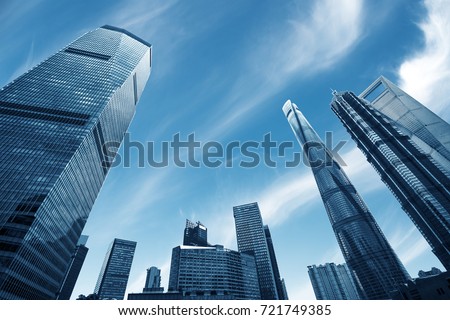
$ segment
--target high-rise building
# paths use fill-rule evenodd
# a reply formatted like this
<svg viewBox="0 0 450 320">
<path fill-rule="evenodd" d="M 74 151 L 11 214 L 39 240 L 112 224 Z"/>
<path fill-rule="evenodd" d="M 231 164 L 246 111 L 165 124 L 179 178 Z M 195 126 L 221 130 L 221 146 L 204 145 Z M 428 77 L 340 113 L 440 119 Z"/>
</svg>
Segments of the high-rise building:
<svg viewBox="0 0 450 320">
<path fill-rule="evenodd" d="M 18 78 L 0 90 L 0 299 L 55 299 L 63 281 L 77 243 L 92 207 L 126 131 L 134 115 L 136 107 L 150 73 L 151 63 L 151 45 L 123 29 L 105 26 L 87 33 Z"/>
<path fill-rule="evenodd" d="M 360 298 L 352 276 L 346 264 L 341 264 L 327 263 L 324 265 L 315 266 L 317 265 L 308 266 L 308 272 L 315 295 L 317 300 L 359 300 Z"/>
<path fill-rule="evenodd" d="M 257 202 L 253 203 L 245 204 L 233 207 L 233 213 L 235 221 L 238 248 L 239 252 L 252 254 L 255 257 L 259 284 L 262 300 L 279 300 L 277 288 L 271 261 L 269 250 L 264 229 L 260 210 Z"/>
<path fill-rule="evenodd" d="M 273 242 L 268 224 L 263 226 L 268 247 L 270 259 L 274 276 L 277 292 L 279 300 L 288 300 L 287 292 L 285 287 L 284 280 L 281 278 L 277 261 L 274 248 Z"/>
<path fill-rule="evenodd" d="M 402 207 L 428 242 L 434 253 L 446 269 L 450 271 L 450 125 L 387 80 L 381 77 L 358 97 L 352 92 L 335 92 L 331 105 L 333 110 L 339 118 L 368 160 L 400 203 Z"/>
<path fill-rule="evenodd" d="M 260 299 L 259 285 L 255 260 L 253 255 L 242 253 L 227 249 L 220 245 L 204 247 L 198 246 L 183 246 L 174 247 L 172 254 L 168 292 L 180 292 L 184 296 L 218 296 L 225 297 L 230 296 L 234 299 L 242 299 L 246 300 L 255 299 Z"/>
<path fill-rule="evenodd" d="M 88 236 L 82 234 L 78 242 L 75 250 L 70 264 L 63 282 L 60 292 L 57 297 L 58 300 L 69 300 L 71 296 L 80 272 L 89 249 L 86 246 Z"/>
<path fill-rule="evenodd" d="M 358 293 L 361 298 L 374 299 L 388 299 L 391 291 L 400 283 L 404 283 L 410 278 L 406 270 L 391 247 L 360 195 L 359 195 L 339 164 L 334 159 L 331 151 L 327 149 L 317 134 L 296 106 L 288 100 L 283 106 L 283 110 L 294 133 L 301 145 L 314 175 L 320 193 L 334 232 L 343 255 L 358 288 Z"/>
<path fill-rule="evenodd" d="M 184 234 L 183 245 L 190 246 L 207 246 L 209 245 L 207 241 L 207 228 L 200 222 L 194 223 L 187 219 L 186 220 L 186 228 L 185 226 Z"/>
<path fill-rule="evenodd" d="M 94 293 L 98 295 L 100 300 L 107 299 L 122 300 L 124 297 L 136 246 L 137 243 L 133 241 L 119 239 L 115 238 L 111 244 L 108 250 L 95 288 Z"/>
<path fill-rule="evenodd" d="M 165 290 L 164 289 L 161 285 L 161 270 L 156 267 L 153 266 L 148 269 L 147 268 L 147 273 L 145 285 L 143 292 L 162 292 Z"/>
</svg>

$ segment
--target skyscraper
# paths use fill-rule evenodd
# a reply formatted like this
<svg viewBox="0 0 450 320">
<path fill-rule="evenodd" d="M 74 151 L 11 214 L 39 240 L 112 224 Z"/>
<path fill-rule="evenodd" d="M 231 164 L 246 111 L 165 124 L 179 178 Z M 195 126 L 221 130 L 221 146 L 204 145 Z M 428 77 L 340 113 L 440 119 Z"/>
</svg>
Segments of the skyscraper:
<svg viewBox="0 0 450 320">
<path fill-rule="evenodd" d="M 70 264 L 63 282 L 60 292 L 57 297 L 58 300 L 69 300 L 72 294 L 75 285 L 82 267 L 87 254 L 89 249 L 85 246 L 89 236 L 82 235 L 78 242 Z"/>
<path fill-rule="evenodd" d="M 368 160 L 400 203 L 402 207 L 428 242 L 435 254 L 447 270 L 450 270 L 450 125 L 402 91 L 382 76 L 358 97 L 351 92 L 335 92 L 331 105 L 333 110 L 339 118 Z"/>
<path fill-rule="evenodd" d="M 260 299 L 259 285 L 255 260 L 253 255 L 242 253 L 227 249 L 220 245 L 204 247 L 198 246 L 183 246 L 174 247 L 172 254 L 168 292 L 176 291 L 181 293 L 185 296 L 232 296 L 233 299 L 242 299 L 246 300 L 255 299 Z"/>
<path fill-rule="evenodd" d="M 245 204 L 233 207 L 233 213 L 235 221 L 237 240 L 239 252 L 252 254 L 255 258 L 261 295 L 261 300 L 279 300 L 277 289 L 268 246 L 264 229 L 260 210 L 257 203 L 253 203 Z"/>
<path fill-rule="evenodd" d="M 148 269 L 147 268 L 147 273 L 145 285 L 143 292 L 162 292 L 165 290 L 164 289 L 161 285 L 161 270 L 156 267 L 153 266 Z"/>
<path fill-rule="evenodd" d="M 196 223 L 191 222 L 190 220 L 186 219 L 186 226 L 184 232 L 183 245 L 192 246 L 208 246 L 207 237 L 207 228 L 202 224 L 199 221 Z"/>
<path fill-rule="evenodd" d="M 118 239 L 116 238 L 111 244 L 108 250 L 95 288 L 94 293 L 98 295 L 100 299 L 111 299 L 122 300 L 124 297 L 127 285 L 136 245 L 136 242 L 127 240 Z"/>
<path fill-rule="evenodd" d="M 280 301 L 281 300 L 288 300 L 288 298 L 285 286 L 283 281 L 280 275 L 279 269 L 276 257 L 272 239 L 270 231 L 268 225 L 264 225 L 264 231 L 269 252 L 269 255 L 271 263 L 275 281 L 277 292 Z"/>
<path fill-rule="evenodd" d="M 327 263 L 324 265 L 315 266 L 317 265 L 308 266 L 308 273 L 317 300 L 359 300 L 360 298 L 356 287 L 350 272 L 346 264 L 340 264 L 336 265 L 333 263 Z"/>
<path fill-rule="evenodd" d="M 150 74 L 151 62 L 151 47 L 148 43 L 124 30 L 105 25 L 84 35 L 0 90 L 0 299 L 55 299 L 63 281 L 73 253 L 89 214 L 118 148 L 135 112 L 136 105 Z"/>
<path fill-rule="evenodd" d="M 405 282 L 411 278 L 387 241 L 372 215 L 340 166 L 334 159 L 332 153 L 326 147 L 295 104 L 288 100 L 283 107 L 283 111 L 288 120 L 295 135 L 302 146 L 312 170 L 327 213 L 342 253 L 358 287 L 360 297 L 370 299 L 389 299 L 389 293 L 399 284 Z"/>
</svg>

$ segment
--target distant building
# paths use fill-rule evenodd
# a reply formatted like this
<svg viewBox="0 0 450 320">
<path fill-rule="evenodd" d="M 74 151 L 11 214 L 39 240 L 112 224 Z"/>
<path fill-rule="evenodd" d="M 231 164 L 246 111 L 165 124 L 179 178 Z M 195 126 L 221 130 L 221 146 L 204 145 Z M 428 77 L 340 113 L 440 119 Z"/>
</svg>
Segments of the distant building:
<svg viewBox="0 0 450 320">
<path fill-rule="evenodd" d="M 308 266 L 308 272 L 315 295 L 317 300 L 359 300 L 360 298 L 359 294 L 349 270 L 346 264 L 341 264 L 327 263 L 324 265 L 315 266 L 317 265 Z"/>
<path fill-rule="evenodd" d="M 88 240 L 88 236 L 82 235 L 79 240 L 68 269 L 61 289 L 59 294 L 57 298 L 59 300 L 69 300 L 72 294 L 75 285 L 84 262 L 89 249 L 85 246 Z"/>
<path fill-rule="evenodd" d="M 195 246 L 179 246 L 174 248 L 172 252 L 172 257 L 169 282 L 169 292 L 180 292 L 185 296 L 233 296 L 233 299 L 260 299 L 260 295 L 256 268 L 255 259 L 252 255 L 241 253 L 227 249 L 219 245 L 205 247 Z"/>
<path fill-rule="evenodd" d="M 245 204 L 233 207 L 233 213 L 235 221 L 237 242 L 239 252 L 251 254 L 255 256 L 259 284 L 262 300 L 279 300 L 278 292 L 267 241 L 263 226 L 261 214 L 257 202 L 253 203 Z"/>
<path fill-rule="evenodd" d="M 418 273 L 419 278 L 423 278 L 427 277 L 441 274 L 442 272 L 441 270 L 435 267 L 433 267 L 430 271 L 426 271 L 420 270 Z"/>
<path fill-rule="evenodd" d="M 183 245 L 192 246 L 207 246 L 209 245 L 207 241 L 207 228 L 200 222 L 194 223 L 187 219 L 186 220 L 186 226 L 184 232 Z"/>
<path fill-rule="evenodd" d="M 122 300 L 124 297 L 127 285 L 136 245 L 136 242 L 116 238 L 111 244 L 107 253 L 95 288 L 94 293 L 98 295 L 100 300 L 109 299 Z"/>
<path fill-rule="evenodd" d="M 148 269 L 147 270 L 147 274 L 145 286 L 143 290 L 144 294 L 146 292 L 163 292 L 164 288 L 160 286 L 161 282 L 161 270 L 156 267 L 153 266 Z"/>
<path fill-rule="evenodd" d="M 398 290 L 392 293 L 392 299 L 397 300 L 450 300 L 450 272 L 446 271 L 437 274 L 424 277 L 420 277 L 412 280 L 410 280 L 406 283 L 399 286 Z"/>
<path fill-rule="evenodd" d="M 270 259 L 275 280 L 276 287 L 279 300 L 288 300 L 287 292 L 285 287 L 284 280 L 281 278 L 276 257 L 273 243 L 270 231 L 268 225 L 264 225 L 264 231 L 268 247 Z"/>
</svg>

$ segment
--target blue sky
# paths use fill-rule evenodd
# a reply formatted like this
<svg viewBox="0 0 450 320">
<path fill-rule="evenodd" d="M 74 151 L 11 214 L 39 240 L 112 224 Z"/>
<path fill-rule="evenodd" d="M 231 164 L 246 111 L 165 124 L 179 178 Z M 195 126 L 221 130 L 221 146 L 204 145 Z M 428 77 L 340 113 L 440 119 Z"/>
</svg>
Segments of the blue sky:
<svg viewBox="0 0 450 320">
<path fill-rule="evenodd" d="M 131 141 L 154 141 L 156 146 L 179 133 L 184 140 L 191 132 L 203 143 L 213 140 L 226 144 L 231 141 L 261 141 L 268 131 L 277 142 L 292 141 L 298 145 L 280 108 L 288 98 L 296 103 L 320 135 L 324 137 L 326 131 L 333 131 L 335 141 L 351 139 L 330 109 L 331 89 L 350 90 L 359 93 L 382 74 L 440 115 L 449 122 L 450 60 L 450 7 L 446 1 L 365 1 L 361 0 L 345 1 L 322 0 L 310 1 L 84 1 L 0 1 L 0 86 L 4 85 L 91 29 L 107 24 L 124 28 L 153 44 L 153 70 L 129 130 Z M 127 292 L 140 292 L 144 284 L 146 269 L 153 265 L 163 269 L 163 286 L 167 288 L 172 248 L 181 244 L 185 219 L 199 220 L 208 227 L 209 241 L 236 250 L 236 245 L 232 206 L 257 201 L 262 211 L 264 222 L 270 226 L 281 274 L 285 278 L 289 296 L 293 299 L 314 299 L 307 272 L 307 265 L 343 261 L 310 169 L 303 165 L 295 168 L 258 166 L 250 169 L 236 167 L 240 157 L 236 156 L 233 168 L 178 168 L 172 164 L 165 168 L 138 168 L 136 153 L 131 152 L 131 168 L 117 167 L 111 170 L 98 197 L 83 233 L 89 235 L 89 252 L 72 297 L 93 291 L 109 243 L 116 237 L 138 241 Z M 347 165 L 344 169 L 366 202 L 393 247 L 413 277 L 421 269 L 442 268 L 426 243 L 352 141 L 348 141 L 341 153 Z"/>
</svg>

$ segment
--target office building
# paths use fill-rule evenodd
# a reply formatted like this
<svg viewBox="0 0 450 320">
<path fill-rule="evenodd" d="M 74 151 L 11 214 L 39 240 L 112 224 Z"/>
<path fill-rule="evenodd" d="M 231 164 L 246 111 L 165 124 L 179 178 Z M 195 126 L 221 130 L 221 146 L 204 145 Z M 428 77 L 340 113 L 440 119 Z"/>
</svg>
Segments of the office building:
<svg viewBox="0 0 450 320">
<path fill-rule="evenodd" d="M 187 219 L 186 220 L 186 226 L 184 232 L 183 245 L 190 246 L 207 246 L 209 245 L 207 241 L 207 228 L 200 222 L 194 223 Z"/>
<path fill-rule="evenodd" d="M 151 63 L 151 47 L 148 43 L 124 30 L 109 26 L 105 26 L 87 33 L 10 83 L 0 90 L 0 299 L 56 299 L 83 228 L 125 133 L 134 115 L 136 107 L 150 73 Z"/>
<path fill-rule="evenodd" d="M 179 292 L 184 296 L 211 297 L 211 300 L 218 296 L 230 296 L 230 299 L 242 299 L 246 300 L 255 299 L 260 299 L 259 285 L 255 261 L 255 258 L 251 255 L 227 249 L 220 245 L 204 247 L 196 246 L 183 246 L 174 247 L 172 254 L 168 292 Z"/>
<path fill-rule="evenodd" d="M 235 221 L 237 242 L 239 252 L 251 254 L 255 257 L 261 296 L 261 300 L 279 300 L 278 293 L 268 246 L 265 233 L 264 231 L 262 219 L 258 204 L 254 203 L 245 204 L 233 207 L 233 213 Z"/>
<path fill-rule="evenodd" d="M 326 210 L 341 251 L 357 286 L 359 296 L 364 299 L 389 299 L 391 291 L 400 283 L 405 283 L 410 277 L 390 245 L 361 197 L 357 192 L 343 170 L 337 162 L 295 104 L 288 100 L 283 107 L 284 113 L 296 137 L 303 147 L 303 151 L 308 160 L 313 173 Z"/>
<path fill-rule="evenodd" d="M 381 178 L 398 200 L 404 210 L 430 245 L 434 253 L 446 269 L 450 271 L 450 125 L 408 95 L 386 79 L 381 77 L 359 96 L 349 91 L 335 92 L 331 103 L 332 109 L 344 125 L 359 148 L 365 155 L 368 161 L 375 169 Z"/>
<path fill-rule="evenodd" d="M 277 261 L 276 257 L 273 243 L 270 231 L 268 225 L 264 225 L 264 231 L 268 247 L 269 255 L 272 267 L 274 277 L 278 296 L 279 300 L 288 300 L 287 292 L 285 287 L 284 280 L 281 278 Z"/>
<path fill-rule="evenodd" d="M 341 264 L 327 263 L 324 265 L 315 266 L 317 265 L 308 266 L 308 274 L 317 300 L 359 300 L 358 290 L 356 286 L 349 270 L 346 264 Z"/>
<path fill-rule="evenodd" d="M 124 297 L 136 246 L 136 242 L 127 240 L 117 239 L 116 237 L 111 244 L 108 250 L 95 288 L 94 293 L 98 295 L 100 300 L 122 300 Z"/>
<path fill-rule="evenodd" d="M 161 270 L 156 267 L 153 266 L 148 269 L 147 268 L 147 273 L 145 285 L 143 292 L 162 292 L 165 290 L 164 289 L 161 285 Z"/>
<path fill-rule="evenodd" d="M 57 297 L 58 300 L 69 300 L 71 296 L 80 272 L 89 249 L 86 246 L 88 236 L 82 235 L 79 240 L 75 249 L 73 256 L 62 285 L 60 292 Z"/>
</svg>

